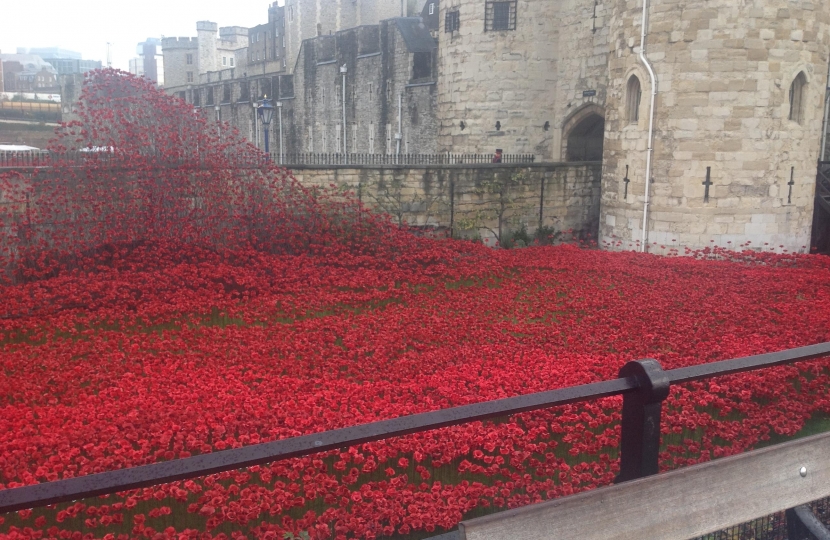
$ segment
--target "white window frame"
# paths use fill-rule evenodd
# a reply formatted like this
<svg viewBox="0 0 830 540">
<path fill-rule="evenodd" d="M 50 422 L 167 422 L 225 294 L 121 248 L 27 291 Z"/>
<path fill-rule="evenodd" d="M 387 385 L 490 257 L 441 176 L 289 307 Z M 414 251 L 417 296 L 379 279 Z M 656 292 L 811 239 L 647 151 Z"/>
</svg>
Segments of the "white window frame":
<svg viewBox="0 0 830 540">
<path fill-rule="evenodd" d="M 370 154 L 374 154 L 374 135 L 375 135 L 373 123 L 370 123 L 369 128 L 369 152 Z"/>
<path fill-rule="evenodd" d="M 433 15 L 434 13 L 434 3 L 430 3 L 429 8 L 429 15 Z"/>
</svg>

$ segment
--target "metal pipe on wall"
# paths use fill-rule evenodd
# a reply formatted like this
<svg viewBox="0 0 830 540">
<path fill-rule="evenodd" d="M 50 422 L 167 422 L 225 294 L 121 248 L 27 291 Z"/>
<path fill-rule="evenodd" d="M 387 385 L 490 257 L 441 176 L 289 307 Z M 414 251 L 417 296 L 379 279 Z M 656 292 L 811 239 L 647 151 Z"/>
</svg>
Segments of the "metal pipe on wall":
<svg viewBox="0 0 830 540">
<path fill-rule="evenodd" d="M 648 0 L 643 0 L 642 20 L 641 29 L 641 42 L 639 54 L 639 58 L 647 70 L 651 81 L 651 96 L 648 135 L 648 145 L 646 163 L 645 189 L 641 251 L 645 252 L 648 239 L 648 213 L 652 164 L 653 146 L 653 136 L 655 105 L 657 92 L 657 78 L 646 56 L 646 38 L 648 22 Z"/>
<path fill-rule="evenodd" d="M 826 161 L 827 133 L 829 127 L 828 122 L 830 120 L 830 65 L 828 68 L 828 76 L 826 86 L 824 123 L 822 134 L 820 154 L 820 161 Z"/>
<path fill-rule="evenodd" d="M 342 127 L 343 149 L 344 161 L 346 158 L 347 151 L 346 126 L 346 79 L 347 67 L 345 63 L 340 69 L 342 76 L 342 109 L 343 123 Z"/>
<path fill-rule="evenodd" d="M 398 98 L 398 129 L 396 135 L 397 144 L 396 147 L 396 155 L 400 154 L 401 147 L 402 131 L 402 93 L 399 93 Z"/>
</svg>

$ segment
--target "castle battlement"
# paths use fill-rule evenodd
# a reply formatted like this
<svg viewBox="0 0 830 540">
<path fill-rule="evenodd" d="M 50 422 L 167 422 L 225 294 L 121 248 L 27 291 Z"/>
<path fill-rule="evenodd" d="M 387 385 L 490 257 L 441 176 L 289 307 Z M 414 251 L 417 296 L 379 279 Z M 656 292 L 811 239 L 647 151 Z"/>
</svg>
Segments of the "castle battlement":
<svg viewBox="0 0 830 540">
<path fill-rule="evenodd" d="M 162 39 L 162 49 L 172 50 L 173 49 L 194 49 L 198 48 L 198 38 L 194 37 L 167 37 Z"/>
<path fill-rule="evenodd" d="M 236 26 L 231 26 L 227 27 L 223 27 L 219 28 L 219 35 L 223 38 L 227 36 L 248 36 L 249 30 L 248 28 Z"/>
<path fill-rule="evenodd" d="M 213 22 L 209 21 L 199 21 L 196 23 L 197 27 L 197 31 L 218 32 L 218 23 Z"/>
</svg>

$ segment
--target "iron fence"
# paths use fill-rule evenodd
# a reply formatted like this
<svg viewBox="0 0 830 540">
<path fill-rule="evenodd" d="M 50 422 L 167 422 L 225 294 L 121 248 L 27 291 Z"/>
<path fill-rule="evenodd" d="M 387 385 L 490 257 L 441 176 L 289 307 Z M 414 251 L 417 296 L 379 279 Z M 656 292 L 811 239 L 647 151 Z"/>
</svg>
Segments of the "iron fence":
<svg viewBox="0 0 830 540">
<path fill-rule="evenodd" d="M 628 362 L 621 370 L 617 379 L 418 414 L 191 457 L 10 489 L 0 490 L 0 513 L 4 513 L 126 491 L 238 469 L 455 425 L 618 395 L 623 396 L 620 455 L 620 471 L 615 483 L 657 474 L 663 400 L 667 398 L 673 385 L 800 362 L 830 355 L 830 342 L 788 350 L 664 371 L 656 360 L 649 359 Z M 812 512 L 801 508 L 786 513 L 790 522 L 808 520 Z"/>
<path fill-rule="evenodd" d="M 413 166 L 480 165 L 493 164 L 494 156 L 482 154 L 455 154 L 451 153 L 431 154 L 376 154 L 298 153 L 285 154 L 281 155 L 277 152 L 271 152 L 270 163 L 287 167 L 296 166 Z M 107 149 L 95 148 L 57 153 L 41 150 L 15 151 L 0 151 L 0 168 L 14 168 L 45 167 L 57 163 L 83 165 L 93 160 L 104 161 L 117 161 L 120 154 L 116 149 Z M 195 152 L 182 151 L 177 157 L 150 150 L 145 151 L 141 156 L 130 156 L 133 161 L 136 157 L 149 159 L 156 165 L 175 167 L 206 162 L 206 155 Z M 269 163 L 269 158 L 265 153 L 250 154 L 240 154 L 227 151 L 221 156 L 228 166 L 242 168 L 259 168 Z M 498 164 L 514 165 L 535 163 L 535 156 L 531 154 L 503 154 Z"/>
<path fill-rule="evenodd" d="M 295 165 L 420 165 L 453 165 L 476 164 L 494 164 L 494 154 L 468 154 L 446 153 L 424 154 L 398 154 L 336 153 L 291 153 L 280 156 L 279 152 L 271 152 L 271 159 L 276 163 L 288 166 Z M 503 154 L 497 163 L 508 164 L 526 164 L 535 162 L 535 156 L 531 154 Z"/>
</svg>

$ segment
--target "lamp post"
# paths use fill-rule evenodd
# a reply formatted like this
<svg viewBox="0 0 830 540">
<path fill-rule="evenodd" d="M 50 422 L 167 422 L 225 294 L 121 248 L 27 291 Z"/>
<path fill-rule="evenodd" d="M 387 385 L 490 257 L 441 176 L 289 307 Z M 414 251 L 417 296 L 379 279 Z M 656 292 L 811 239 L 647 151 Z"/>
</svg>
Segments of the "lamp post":
<svg viewBox="0 0 830 540">
<path fill-rule="evenodd" d="M 219 105 L 216 105 L 215 108 L 217 127 L 217 135 L 220 139 L 221 137 L 221 110 Z"/>
<path fill-rule="evenodd" d="M 197 158 L 200 164 L 201 163 L 200 144 L 199 137 L 197 134 L 196 139 L 196 148 Z M 194 106 L 193 111 L 194 115 L 194 119 L 198 121 L 200 111 L 200 107 Z M 202 131 L 200 130 L 197 132 L 199 133 Z"/>
<path fill-rule="evenodd" d="M 346 119 L 346 81 L 347 65 L 343 64 L 340 68 L 340 72 L 342 76 L 342 107 L 343 125 L 342 123 L 343 155 L 345 161 L 347 158 Z"/>
<path fill-rule="evenodd" d="M 263 100 L 261 100 L 258 109 L 259 117 L 263 124 L 264 132 L 264 137 L 265 151 L 270 160 L 269 139 L 269 128 L 273 117 L 274 107 L 267 98 L 267 95 Z"/>
<path fill-rule="evenodd" d="M 282 165 L 283 163 L 283 144 L 282 121 L 282 105 L 283 105 L 281 101 L 276 101 L 277 111 L 278 109 L 279 133 L 279 153 L 280 151 L 279 164 Z"/>
<path fill-rule="evenodd" d="M 259 147 L 259 135 L 258 128 L 259 130 L 258 119 L 259 116 L 258 111 L 259 103 L 255 101 L 252 104 L 254 112 L 254 119 L 255 127 L 254 125 L 255 140 L 255 144 L 258 149 Z"/>
</svg>

